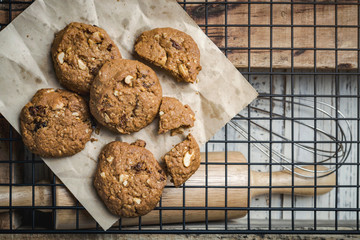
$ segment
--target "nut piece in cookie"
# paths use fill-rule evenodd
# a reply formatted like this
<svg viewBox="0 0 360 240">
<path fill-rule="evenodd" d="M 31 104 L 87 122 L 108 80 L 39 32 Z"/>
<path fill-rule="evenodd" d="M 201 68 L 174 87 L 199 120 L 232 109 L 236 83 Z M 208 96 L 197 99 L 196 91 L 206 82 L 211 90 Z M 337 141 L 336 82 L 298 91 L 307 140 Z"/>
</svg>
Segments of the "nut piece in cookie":
<svg viewBox="0 0 360 240">
<path fill-rule="evenodd" d="M 135 145 L 117 141 L 112 142 L 106 145 L 102 150 L 99 156 L 99 161 L 95 175 L 94 184 L 98 194 L 110 211 L 114 214 L 123 217 L 135 217 L 144 215 L 154 209 L 159 201 L 162 194 L 163 189 L 166 184 L 166 175 L 151 152 L 147 150 L 143 147 L 137 146 L 137 144 L 144 145 L 145 141 L 138 140 Z"/>
<path fill-rule="evenodd" d="M 139 56 L 152 63 L 168 71 L 179 81 L 194 83 L 197 79 L 198 74 L 201 69 L 200 62 L 200 52 L 197 45 L 191 36 L 181 31 L 171 28 L 157 28 L 152 30 L 143 32 L 136 40 L 135 51 Z"/>
<path fill-rule="evenodd" d="M 171 182 L 173 182 L 176 188 L 184 183 L 196 172 L 200 165 L 201 158 L 200 157 L 200 150 L 198 145 L 196 141 L 193 136 L 189 134 L 186 139 L 182 142 L 178 144 L 165 155 L 162 159 L 165 162 L 168 174 L 172 177 Z"/>
<path fill-rule="evenodd" d="M 177 133 L 182 133 L 184 128 L 194 127 L 195 115 L 191 108 L 187 105 L 184 106 L 180 101 L 175 98 L 169 97 L 163 97 L 159 113 L 160 119 L 159 124 L 159 128 L 158 132 L 159 134 L 167 132 L 171 129 L 171 135 L 175 135 Z"/>
<path fill-rule="evenodd" d="M 158 113 L 162 97 L 162 89 L 159 81 L 154 71 L 143 63 L 132 60 L 119 59 L 110 61 L 104 64 L 92 85 L 90 93 L 90 110 L 94 117 L 103 125 L 116 132 L 127 134 L 138 131 L 152 122 Z"/>
<path fill-rule="evenodd" d="M 106 31 L 98 27 L 82 23 L 72 22 L 59 32 L 56 35 L 51 48 L 51 53 L 56 74 L 61 84 L 68 89 L 81 94 L 88 94 L 90 89 L 90 85 L 100 69 L 105 62 L 112 59 L 120 59 L 121 57 L 119 50 L 115 44 L 110 38 Z"/>
<path fill-rule="evenodd" d="M 34 96 L 30 102 L 25 105 L 20 114 L 20 123 L 22 138 L 25 145 L 34 153 L 44 157 L 61 157 L 73 155 L 84 149 L 85 145 L 90 139 L 92 132 L 91 119 L 87 103 L 83 98 L 76 94 L 65 90 L 41 89 Z"/>
</svg>

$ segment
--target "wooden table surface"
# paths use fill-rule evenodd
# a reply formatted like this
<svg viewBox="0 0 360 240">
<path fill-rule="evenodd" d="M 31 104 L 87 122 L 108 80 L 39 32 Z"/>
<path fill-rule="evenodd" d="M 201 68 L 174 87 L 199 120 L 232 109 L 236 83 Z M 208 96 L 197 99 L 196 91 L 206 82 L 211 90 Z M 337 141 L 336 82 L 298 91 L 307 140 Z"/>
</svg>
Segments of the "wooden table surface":
<svg viewBox="0 0 360 240">
<path fill-rule="evenodd" d="M 237 4 L 229 4 L 225 11 L 225 4 L 209 4 L 207 10 L 203 4 L 188 4 L 186 10 L 216 44 L 221 49 L 228 48 L 226 52 L 228 57 L 236 67 L 246 70 L 269 72 L 271 58 L 273 71 L 283 73 L 278 75 L 273 74 L 270 87 L 269 75 L 263 74 L 246 76 L 253 86 L 260 92 L 282 94 L 315 94 L 334 95 L 337 90 L 344 95 L 358 95 L 357 75 L 344 75 L 339 77 L 340 85 L 337 89 L 335 75 L 327 75 L 335 69 L 353 70 L 358 68 L 358 8 L 350 5 L 327 5 L 295 4 L 292 9 L 290 4 L 272 4 L 272 14 L 270 4 Z M 336 202 L 338 207 L 345 208 L 356 208 L 357 201 L 356 188 L 341 188 L 319 197 L 295 197 L 294 207 L 311 208 L 315 206 L 334 208 Z M 324 226 L 328 225 L 330 229 L 334 228 L 334 220 L 336 216 L 351 228 L 356 224 L 356 211 L 341 211 L 337 213 L 333 211 L 296 211 L 295 216 L 301 226 L 301 219 L 312 223 L 316 214 L 317 220 L 324 221 Z M 265 196 L 254 199 L 251 203 L 252 207 L 283 207 L 292 207 L 291 197 L 283 195 L 272 195 L 270 204 L 269 196 Z M 251 155 L 251 162 L 261 162 L 268 163 L 270 159 L 255 150 L 249 153 L 247 144 L 227 144 L 227 151 L 241 151 L 247 158 Z M 356 168 L 349 166 L 343 166 L 337 174 L 338 183 L 343 185 L 356 184 L 357 178 Z M 357 118 L 356 98 L 344 98 L 339 100 L 339 108 L 348 117 Z M 279 227 L 290 227 L 291 211 L 272 211 L 270 219 L 279 220 Z M 251 223 L 267 226 L 269 215 L 269 211 L 251 211 Z M 224 128 L 215 135 L 213 139 L 223 140 L 226 134 L 228 140 L 241 138 L 237 132 L 228 127 Z M 316 59 L 316 71 L 323 71 L 325 75 L 290 75 L 292 67 L 298 71 L 314 71 L 314 59 Z M 291 134 L 291 126 L 283 121 L 274 124 L 273 129 L 287 134 Z M 0 23 L 5 24 L 9 22 L 9 16 L 5 5 L 0 4 Z M 208 151 L 225 151 L 224 144 L 212 143 L 208 145 Z M 28 5 L 24 4 L 13 4 L 14 13 L 11 17 L 15 18 Z M 358 138 L 357 121 L 350 121 L 354 139 Z M 252 170 L 269 171 L 269 164 L 251 166 Z M 355 163 L 359 152 L 355 148 L 347 161 Z M 247 225 L 247 218 L 232 222 L 234 227 Z M 335 105 L 335 99 L 330 97 L 317 99 Z M 289 151 L 286 146 L 279 146 L 279 150 L 283 152 Z M 335 129 L 327 125 L 327 130 L 335 135 Z M 295 136 L 302 138 L 300 129 L 296 129 Z M 280 170 L 281 166 L 274 166 L 273 170 Z M 289 114 L 292 110 L 287 108 L 284 113 Z M 295 158 L 304 157 L 297 152 Z M 327 123 L 319 121 L 319 125 Z M 208 19 L 204 19 L 207 13 Z M 253 25 L 249 29 L 248 24 Z"/>
</svg>

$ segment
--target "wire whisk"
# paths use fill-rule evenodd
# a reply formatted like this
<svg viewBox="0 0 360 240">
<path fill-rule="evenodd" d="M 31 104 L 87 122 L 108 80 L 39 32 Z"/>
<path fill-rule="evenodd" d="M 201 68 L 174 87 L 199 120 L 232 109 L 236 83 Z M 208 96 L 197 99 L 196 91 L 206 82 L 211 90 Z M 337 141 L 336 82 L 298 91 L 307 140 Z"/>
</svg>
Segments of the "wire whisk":
<svg viewBox="0 0 360 240">
<path fill-rule="evenodd" d="M 306 178 L 323 177 L 331 174 L 341 167 L 348 158 L 352 148 L 351 143 L 353 138 L 349 121 L 346 118 L 342 112 L 330 104 L 321 101 L 292 97 L 292 99 L 277 97 L 259 97 L 255 104 L 249 105 L 248 116 L 240 113 L 228 123 L 235 129 L 242 137 L 250 141 L 251 144 L 273 161 L 278 163 L 285 169 L 299 176 Z M 313 165 L 327 165 L 326 170 L 314 170 L 302 167 L 310 162 L 298 161 L 292 157 L 287 156 L 283 152 L 275 150 L 270 147 L 270 142 L 257 138 L 258 135 L 271 134 L 273 138 L 277 137 L 280 143 L 290 143 L 294 145 L 293 152 L 295 147 L 302 151 L 310 153 L 313 157 Z M 301 133 L 296 133 L 300 136 L 305 132 L 310 130 L 313 134 L 313 141 L 303 141 L 294 139 L 294 130 L 287 134 L 277 132 L 264 124 L 258 123 L 263 119 L 290 121 L 291 125 L 291 129 L 295 129 L 295 124 Z M 246 126 L 240 122 L 246 118 L 250 123 L 251 134 L 249 134 Z M 329 121 L 333 124 L 319 124 L 320 121 Z M 295 113 L 302 115 L 309 115 L 304 117 L 294 117 Z M 300 170 L 312 173 L 307 175 L 295 170 Z M 330 132 L 324 129 L 325 126 L 330 127 Z M 317 147 L 325 143 L 326 147 Z M 314 124 L 306 123 L 309 121 L 315 122 Z M 273 101 L 270 107 L 268 101 Z M 289 111 L 292 117 L 287 116 Z M 335 136 L 331 132 L 335 130 Z M 291 135 L 292 137 L 286 136 Z"/>
</svg>

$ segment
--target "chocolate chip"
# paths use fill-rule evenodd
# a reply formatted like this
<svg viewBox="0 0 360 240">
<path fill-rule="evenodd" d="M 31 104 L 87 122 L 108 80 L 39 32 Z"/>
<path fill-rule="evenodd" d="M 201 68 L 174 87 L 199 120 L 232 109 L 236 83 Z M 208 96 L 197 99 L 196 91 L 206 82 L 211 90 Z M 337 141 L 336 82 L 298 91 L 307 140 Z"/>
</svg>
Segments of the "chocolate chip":
<svg viewBox="0 0 360 240">
<path fill-rule="evenodd" d="M 145 147 L 146 146 L 146 142 L 142 140 L 139 139 L 134 142 L 129 145 L 134 145 L 140 147 Z M 148 168 L 144 169 L 147 170 L 147 169 Z"/>
<path fill-rule="evenodd" d="M 137 77 L 138 79 L 142 78 L 146 78 L 147 76 L 147 75 L 139 72 L 137 73 Z"/>
<path fill-rule="evenodd" d="M 36 115 L 35 111 L 36 111 L 34 107 L 32 105 L 30 108 L 29 106 L 29 111 L 30 115 L 35 116 Z"/>
<path fill-rule="evenodd" d="M 49 123 L 47 121 L 41 122 L 35 121 L 35 125 L 34 130 L 35 132 L 39 131 L 37 130 L 41 128 L 47 127 L 47 123 Z"/>
<path fill-rule="evenodd" d="M 140 171 L 143 164 L 144 163 L 141 162 L 137 163 L 134 167 L 133 165 L 133 169 L 137 170 L 135 171 Z"/>
<path fill-rule="evenodd" d="M 125 114 L 120 117 L 120 122 L 122 126 L 125 126 L 127 122 L 127 119 Z"/>
<path fill-rule="evenodd" d="M 182 49 L 181 47 L 175 40 L 171 39 L 169 40 L 172 42 L 172 46 L 177 49 L 179 50 Z"/>
<path fill-rule="evenodd" d="M 33 106 L 29 107 L 29 113 L 33 116 L 35 116 L 45 114 L 45 107 L 43 106 Z"/>
<path fill-rule="evenodd" d="M 113 46 L 112 44 L 109 44 L 107 48 L 108 51 L 112 51 L 111 50 Z"/>
<path fill-rule="evenodd" d="M 142 84 L 145 88 L 149 88 L 155 84 L 155 82 L 149 83 L 147 83 L 143 82 Z"/>
<path fill-rule="evenodd" d="M 163 171 L 162 170 L 158 170 L 158 173 L 162 174 Z"/>
<path fill-rule="evenodd" d="M 162 175 L 160 178 L 160 181 L 164 181 L 165 179 Z"/>
<path fill-rule="evenodd" d="M 97 75 L 98 71 L 99 71 L 99 67 L 92 67 L 94 68 L 90 68 L 90 73 L 93 75 Z"/>
</svg>

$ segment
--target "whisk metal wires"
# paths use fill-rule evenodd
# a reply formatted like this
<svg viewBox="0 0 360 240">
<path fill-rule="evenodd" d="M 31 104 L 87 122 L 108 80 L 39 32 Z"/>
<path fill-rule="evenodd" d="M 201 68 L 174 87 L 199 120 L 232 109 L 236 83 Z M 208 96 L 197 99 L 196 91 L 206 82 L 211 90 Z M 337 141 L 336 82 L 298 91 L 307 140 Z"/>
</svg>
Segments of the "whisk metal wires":
<svg viewBox="0 0 360 240">
<path fill-rule="evenodd" d="M 270 150 L 269 143 L 250 134 L 250 139 L 248 139 L 249 134 L 245 126 L 236 120 L 247 118 L 243 114 L 239 114 L 233 119 L 229 123 L 242 137 L 249 140 L 257 149 L 275 162 L 279 163 L 283 168 L 299 176 L 306 178 L 323 177 L 331 174 L 337 170 L 347 159 L 351 150 L 352 135 L 350 125 L 343 113 L 330 104 L 316 100 L 316 103 L 312 100 L 304 98 L 293 98 L 293 100 L 288 100 L 284 98 L 278 98 L 260 97 L 257 102 L 256 106 L 249 106 L 251 112 L 251 116 L 248 120 L 251 124 L 252 131 L 260 131 L 270 133 L 269 127 L 262 125 L 251 119 L 252 115 L 261 116 L 267 120 L 273 119 L 293 121 L 292 128 L 296 123 L 299 129 L 309 128 L 319 139 L 328 139 L 325 141 L 319 141 L 319 143 L 329 143 L 324 147 L 313 146 L 319 140 L 309 141 L 296 141 L 285 136 L 287 134 L 272 131 L 272 136 L 279 138 L 281 143 L 293 143 L 297 148 L 312 154 L 314 159 L 312 164 L 327 165 L 327 170 L 316 170 L 316 175 L 314 170 L 302 167 L 310 162 L 305 162 L 293 160 L 280 151 Z M 291 112 L 296 110 L 302 114 L 313 113 L 313 117 L 288 117 L 283 113 L 278 113 L 274 110 L 270 111 L 264 108 L 269 107 L 268 101 L 263 107 L 259 107 L 259 101 L 266 102 L 263 100 L 273 101 L 273 104 L 280 104 L 285 110 L 285 106 L 292 107 Z M 312 125 L 306 122 L 315 120 L 320 121 L 330 121 L 337 132 L 337 137 L 324 130 L 324 124 Z M 322 116 L 314 118 L 315 111 L 317 116 Z M 305 176 L 304 171 L 309 172 Z M 339 161 L 334 162 L 335 158 Z M 293 171 L 292 164 L 295 166 Z M 332 162 L 332 164 L 327 163 Z"/>
</svg>

